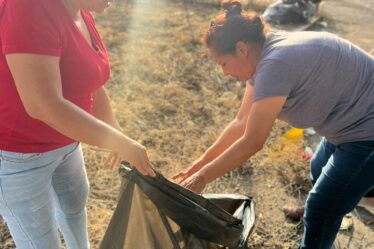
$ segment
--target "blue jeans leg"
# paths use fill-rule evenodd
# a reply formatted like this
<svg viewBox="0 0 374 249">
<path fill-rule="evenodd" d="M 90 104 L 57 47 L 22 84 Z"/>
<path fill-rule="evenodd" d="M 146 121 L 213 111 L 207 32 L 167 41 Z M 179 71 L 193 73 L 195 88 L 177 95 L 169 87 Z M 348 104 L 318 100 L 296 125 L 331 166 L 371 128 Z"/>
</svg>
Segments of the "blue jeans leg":
<svg viewBox="0 0 374 249">
<path fill-rule="evenodd" d="M 310 178 L 313 185 L 315 184 L 320 175 L 322 171 L 322 169 L 327 163 L 332 154 L 334 153 L 336 149 L 335 145 L 334 145 L 330 143 L 324 138 L 323 137 L 317 148 L 311 160 L 310 165 Z"/>
<path fill-rule="evenodd" d="M 86 172 L 84 165 L 83 155 L 81 147 L 79 146 L 74 153 L 67 155 L 62 163 L 57 167 L 52 176 L 52 185 L 56 194 L 54 199 L 56 204 L 55 207 L 55 213 L 58 224 L 69 249 L 89 249 L 89 242 L 87 228 L 87 217 L 86 206 L 89 190 L 89 185 Z"/>
<path fill-rule="evenodd" d="M 323 167 L 321 172 L 309 194 L 306 204 L 306 211 L 304 217 L 304 234 L 300 249 L 328 249 L 332 246 L 344 215 L 352 210 L 367 192 L 374 187 L 374 141 L 368 141 L 366 142 L 359 142 L 347 143 L 337 146 Z M 318 170 L 316 166 L 313 174 L 317 174 Z M 315 159 L 323 154 L 319 154 Z"/>
<path fill-rule="evenodd" d="M 312 184 L 313 186 L 322 172 L 322 169 L 327 163 L 329 159 L 333 153 L 336 149 L 335 145 L 330 143 L 324 138 L 323 137 L 317 148 L 311 160 L 310 165 L 310 177 Z M 366 193 L 364 197 L 368 197 L 373 198 L 374 196 L 374 189 L 372 189 Z"/>
<path fill-rule="evenodd" d="M 78 168 L 83 168 L 80 148 L 79 144 L 75 143 L 56 150 L 44 153 L 17 153 L 4 151 L 0 151 L 0 213 L 3 217 L 9 228 L 18 249 L 54 249 L 61 248 L 61 244 L 55 217 L 56 199 L 56 190 L 53 183 L 53 179 L 60 166 L 68 162 Z M 87 232 L 81 224 L 75 232 L 75 236 L 84 239 Z M 78 203 L 72 203 L 73 206 L 82 206 L 86 199 L 85 194 L 81 194 L 81 199 Z M 87 242 L 83 242 L 84 246 L 72 247 L 73 248 L 86 248 Z M 65 238 L 68 244 L 71 239 Z M 70 188 L 68 185 L 64 188 Z M 80 177 L 84 177 L 81 173 Z"/>
</svg>

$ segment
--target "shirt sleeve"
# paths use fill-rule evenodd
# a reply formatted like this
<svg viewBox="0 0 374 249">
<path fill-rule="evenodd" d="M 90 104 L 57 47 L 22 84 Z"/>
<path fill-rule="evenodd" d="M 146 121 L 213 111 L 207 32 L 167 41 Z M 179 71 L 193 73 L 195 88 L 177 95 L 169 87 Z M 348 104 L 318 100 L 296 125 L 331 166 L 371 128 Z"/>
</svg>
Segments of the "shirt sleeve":
<svg viewBox="0 0 374 249">
<path fill-rule="evenodd" d="M 282 96 L 289 96 L 293 87 L 295 84 L 294 76 L 295 72 L 288 64 L 282 61 L 278 60 L 266 60 L 268 61 L 261 62 L 253 79 L 254 93 L 254 101 L 269 97 Z"/>
<path fill-rule="evenodd" d="M 0 36 L 2 41 L 2 50 L 4 54 L 17 53 L 29 53 L 56 56 L 61 56 L 62 47 L 60 35 L 57 27 L 54 23 L 50 15 L 38 0 L 11 0 L 6 2 L 5 9 L 2 19 L 1 32 Z"/>
</svg>

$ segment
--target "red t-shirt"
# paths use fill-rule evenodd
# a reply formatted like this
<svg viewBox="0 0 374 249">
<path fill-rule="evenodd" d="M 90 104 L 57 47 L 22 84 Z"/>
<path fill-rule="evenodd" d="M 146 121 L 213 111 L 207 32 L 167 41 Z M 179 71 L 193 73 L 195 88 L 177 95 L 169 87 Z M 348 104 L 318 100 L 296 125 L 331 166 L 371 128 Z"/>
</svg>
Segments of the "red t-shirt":
<svg viewBox="0 0 374 249">
<path fill-rule="evenodd" d="M 35 153 L 49 151 L 69 144 L 75 141 L 58 132 L 43 122 L 32 118 L 27 114 L 16 89 L 15 84 L 5 59 L 5 54 L 18 53 L 24 53 L 39 54 L 60 57 L 61 80 L 64 98 L 91 114 L 93 101 L 92 93 L 107 81 L 110 73 L 108 57 L 105 47 L 95 27 L 94 19 L 88 11 L 80 11 L 90 33 L 94 49 L 89 44 L 77 27 L 60 0 L 0 0 L 0 133 L 0 150 L 28 153 Z"/>
</svg>

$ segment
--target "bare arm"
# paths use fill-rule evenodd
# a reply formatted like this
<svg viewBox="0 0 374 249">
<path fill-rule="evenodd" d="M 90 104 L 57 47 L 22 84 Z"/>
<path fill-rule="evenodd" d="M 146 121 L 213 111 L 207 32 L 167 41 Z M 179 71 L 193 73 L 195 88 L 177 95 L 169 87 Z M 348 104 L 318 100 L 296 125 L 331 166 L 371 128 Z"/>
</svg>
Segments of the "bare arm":
<svg viewBox="0 0 374 249">
<path fill-rule="evenodd" d="M 32 117 L 40 120 L 48 124 L 61 133 L 75 140 L 116 151 L 124 158 L 137 168 L 141 173 L 153 175 L 144 147 L 104 122 L 101 121 L 78 107 L 63 97 L 62 92 L 61 80 L 59 66 L 59 58 L 49 56 L 29 54 L 8 54 L 6 59 L 16 84 L 17 89 L 27 113 Z"/>
<path fill-rule="evenodd" d="M 229 147 L 238 139 L 244 134 L 245 128 L 246 123 L 248 118 L 250 109 L 251 109 L 252 101 L 253 87 L 250 85 L 248 85 L 245 92 L 240 108 L 237 115 L 233 121 L 228 125 L 215 142 L 211 147 L 207 149 L 207 150 L 201 158 L 204 165 L 215 159 L 217 157 Z"/>
<path fill-rule="evenodd" d="M 248 120 L 247 121 L 244 134 L 223 153 L 218 157 L 206 165 L 198 172 L 183 182 L 183 186 L 199 192 L 204 188 L 206 184 L 234 169 L 240 166 L 249 158 L 262 148 L 272 128 L 274 122 L 281 110 L 286 100 L 286 97 L 272 97 L 260 100 L 253 103 Z"/>
<path fill-rule="evenodd" d="M 108 124 L 121 132 L 121 128 L 113 112 L 110 104 L 110 100 L 106 90 L 104 86 L 102 86 L 95 91 L 93 95 L 93 115 L 100 120 Z M 111 151 L 103 164 L 106 168 L 115 169 L 119 167 L 122 160 L 121 156 L 119 155 L 117 151 Z"/>
<path fill-rule="evenodd" d="M 119 130 L 120 130 L 120 126 L 116 118 L 110 105 L 110 99 L 104 86 L 102 86 L 94 92 L 93 97 L 93 115 L 98 119 L 102 121 Z"/>
<path fill-rule="evenodd" d="M 216 158 L 234 143 L 238 139 L 244 134 L 246 123 L 248 118 L 252 103 L 253 87 L 252 85 L 247 84 L 247 88 L 243 97 L 242 102 L 237 115 L 224 130 L 213 144 L 206 151 L 200 158 L 195 161 L 189 169 L 185 172 L 180 173 L 172 178 L 174 179 L 181 178 L 180 181 L 182 181 L 197 171 Z"/>
</svg>

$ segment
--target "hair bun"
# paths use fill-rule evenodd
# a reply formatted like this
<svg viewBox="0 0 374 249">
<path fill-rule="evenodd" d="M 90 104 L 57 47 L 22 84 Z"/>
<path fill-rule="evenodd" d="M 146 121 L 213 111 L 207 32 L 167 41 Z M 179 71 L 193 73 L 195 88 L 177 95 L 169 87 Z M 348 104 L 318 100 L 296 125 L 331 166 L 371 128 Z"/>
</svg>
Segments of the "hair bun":
<svg viewBox="0 0 374 249">
<path fill-rule="evenodd" d="M 240 0 L 223 0 L 221 6 L 222 6 L 222 10 L 225 11 L 227 16 L 238 15 L 240 15 L 242 11 L 242 5 L 240 2 Z"/>
</svg>

